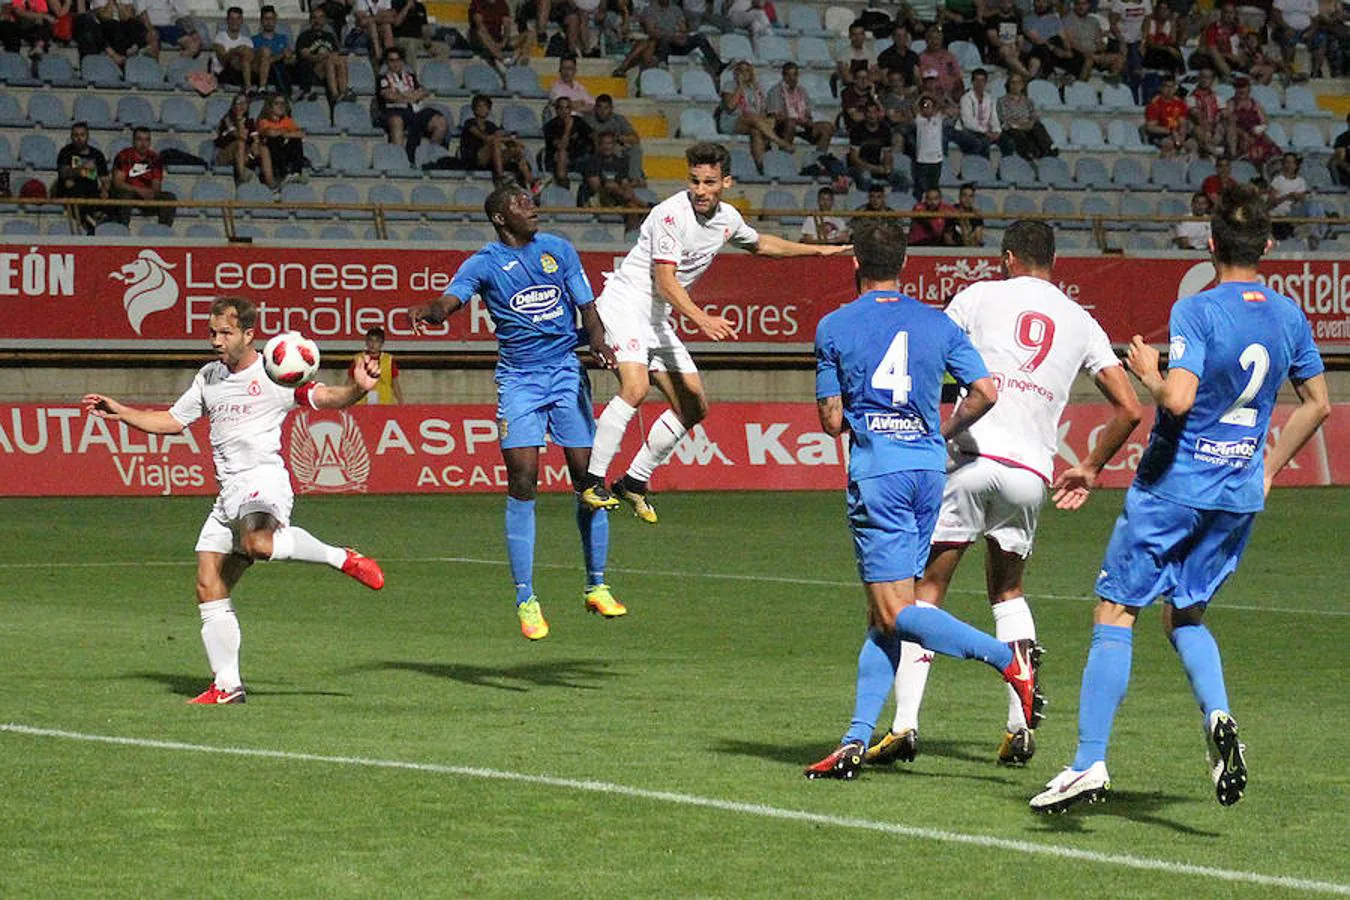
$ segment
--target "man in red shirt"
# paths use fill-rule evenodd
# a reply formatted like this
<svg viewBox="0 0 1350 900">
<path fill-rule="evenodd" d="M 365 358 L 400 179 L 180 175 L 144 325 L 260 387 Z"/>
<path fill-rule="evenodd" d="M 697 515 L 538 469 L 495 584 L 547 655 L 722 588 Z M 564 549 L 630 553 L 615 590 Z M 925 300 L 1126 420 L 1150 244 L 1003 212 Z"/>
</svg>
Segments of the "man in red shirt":
<svg viewBox="0 0 1350 900">
<path fill-rule="evenodd" d="M 1191 68 L 1211 68 L 1222 78 L 1227 78 L 1239 60 L 1235 39 L 1240 35 L 1240 24 L 1236 4 L 1230 0 L 1222 5 L 1218 19 L 1205 28 L 1200 35 L 1199 46 L 1190 59 Z"/>
<path fill-rule="evenodd" d="M 909 246 L 945 246 L 946 217 L 936 216 L 932 217 L 914 218 L 911 223 L 908 239 Z M 944 201 L 938 188 L 930 188 L 925 191 L 921 200 L 913 209 L 917 212 L 955 211 L 954 207 Z"/>
<path fill-rule="evenodd" d="M 134 129 L 132 146 L 119 152 L 114 160 L 110 197 L 114 199 L 167 200 L 177 200 L 176 195 L 162 191 L 163 169 L 159 154 L 151 148 L 151 134 L 148 128 L 139 127 Z M 159 223 L 170 226 L 174 223 L 176 209 L 172 206 L 154 207 Z M 112 209 L 112 219 L 128 225 L 133 206 L 117 206 Z"/>
<path fill-rule="evenodd" d="M 1147 140 L 1162 150 L 1163 156 L 1171 156 L 1183 151 L 1195 152 L 1196 146 L 1191 130 L 1189 111 L 1186 102 L 1176 95 L 1177 85 L 1175 77 L 1169 74 L 1163 77 L 1159 93 L 1148 103 L 1145 112 L 1144 134 Z"/>
<path fill-rule="evenodd" d="M 1231 173 L 1231 160 L 1226 157 L 1219 157 L 1216 161 L 1216 172 L 1203 180 L 1201 190 L 1210 200 L 1212 206 L 1217 203 L 1220 194 L 1227 188 L 1238 183 Z"/>
<path fill-rule="evenodd" d="M 499 71 L 504 79 L 503 67 L 513 65 L 518 57 L 513 51 L 510 32 L 511 22 L 511 8 L 505 0 L 472 0 L 469 7 L 469 42 L 473 51 Z"/>
<path fill-rule="evenodd" d="M 1226 117 L 1223 105 L 1212 88 L 1214 73 L 1209 69 L 1202 69 L 1198 74 L 1196 84 L 1187 98 L 1193 133 L 1201 156 L 1220 156 L 1219 149 L 1226 148 Z"/>
</svg>

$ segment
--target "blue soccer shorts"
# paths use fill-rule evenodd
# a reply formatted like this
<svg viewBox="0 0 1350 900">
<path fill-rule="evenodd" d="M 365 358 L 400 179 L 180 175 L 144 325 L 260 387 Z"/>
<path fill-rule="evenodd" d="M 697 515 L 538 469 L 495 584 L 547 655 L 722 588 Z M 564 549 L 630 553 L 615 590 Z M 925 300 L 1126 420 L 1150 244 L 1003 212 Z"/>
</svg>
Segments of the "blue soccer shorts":
<svg viewBox="0 0 1350 900">
<path fill-rule="evenodd" d="M 595 422 L 589 378 L 578 360 L 572 359 L 546 371 L 498 370 L 495 379 L 498 385 L 498 422 L 500 446 L 504 449 L 544 446 L 546 432 L 558 446 L 591 448 L 595 433 Z"/>
<path fill-rule="evenodd" d="M 854 541 L 860 578 L 865 583 L 879 583 L 921 577 L 927 563 L 931 538 L 941 506 L 945 473 L 937 471 L 901 471 L 850 482 L 847 493 L 849 522 Z"/>
<path fill-rule="evenodd" d="M 1177 609 L 1210 602 L 1225 580 L 1235 571 L 1250 538 L 1255 514 L 1192 508 L 1133 487 L 1127 493 L 1124 507 L 1114 527 L 1096 584 L 1096 593 L 1103 599 L 1131 607 L 1143 607 L 1166 595 Z"/>
</svg>

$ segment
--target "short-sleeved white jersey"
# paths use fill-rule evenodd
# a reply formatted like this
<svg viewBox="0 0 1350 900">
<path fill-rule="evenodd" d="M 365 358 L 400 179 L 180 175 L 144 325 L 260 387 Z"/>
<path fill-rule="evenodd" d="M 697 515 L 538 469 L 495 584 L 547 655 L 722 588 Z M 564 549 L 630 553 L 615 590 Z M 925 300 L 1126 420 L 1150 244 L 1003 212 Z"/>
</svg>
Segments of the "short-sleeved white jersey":
<svg viewBox="0 0 1350 900">
<path fill-rule="evenodd" d="M 281 387 L 267 378 L 260 355 L 252 365 L 232 374 L 221 361 L 212 361 L 199 370 L 190 386 L 171 407 L 170 414 L 186 427 L 203 416 L 208 417 L 214 465 L 219 486 L 223 492 L 230 481 L 258 467 L 271 466 L 284 468 L 281 451 L 281 427 L 288 413 L 300 403 L 312 404 L 313 382 L 298 388 Z"/>
<path fill-rule="evenodd" d="M 963 451 L 1032 470 L 1049 483 L 1053 474 L 1053 462 L 1058 446 L 1058 424 L 1079 370 L 1095 375 L 1104 368 L 1120 364 L 1103 329 L 1089 313 L 1052 284 L 1039 278 L 1026 276 L 974 284 L 954 296 L 946 313 L 965 331 L 984 360 L 999 393 L 996 405 L 956 441 Z"/>
<path fill-rule="evenodd" d="M 744 248 L 752 247 L 759 242 L 759 234 L 745 222 L 738 210 L 724 202 L 719 203 L 712 216 L 705 218 L 695 214 L 688 191 L 682 191 L 652 208 L 641 227 L 638 240 L 606 284 L 606 293 L 642 309 L 650 307 L 653 322 L 664 321 L 670 312 L 670 304 L 655 293 L 652 267 L 655 262 L 675 263 L 676 280 L 687 289 L 708 269 L 723 246 L 728 243 Z"/>
</svg>

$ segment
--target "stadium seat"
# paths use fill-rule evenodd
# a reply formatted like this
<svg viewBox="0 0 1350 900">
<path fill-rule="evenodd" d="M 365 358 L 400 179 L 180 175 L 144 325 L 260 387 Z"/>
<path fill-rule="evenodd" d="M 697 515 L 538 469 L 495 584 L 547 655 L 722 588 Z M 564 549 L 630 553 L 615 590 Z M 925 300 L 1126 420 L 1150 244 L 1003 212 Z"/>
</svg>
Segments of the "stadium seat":
<svg viewBox="0 0 1350 900">
<path fill-rule="evenodd" d="M 218 92 L 207 98 L 202 120 L 214 129 L 220 120 L 228 112 L 234 98 L 233 94 Z"/>
<path fill-rule="evenodd" d="M 18 151 L 18 161 L 23 163 L 29 168 L 42 171 L 54 171 L 57 166 L 57 149 L 51 137 L 45 134 L 35 134 L 31 133 L 21 136 Z"/>
<path fill-rule="evenodd" d="M 1252 163 L 1245 159 L 1239 159 L 1233 161 L 1231 169 L 1232 178 L 1240 183 L 1247 183 L 1256 179 L 1259 175 L 1257 169 Z"/>
<path fill-rule="evenodd" d="M 1300 152 L 1321 152 L 1326 150 L 1326 144 L 1321 129 L 1315 124 L 1308 122 L 1295 122 L 1291 137 L 1291 144 L 1293 149 Z"/>
<path fill-rule="evenodd" d="M 468 244 L 480 244 L 493 239 L 496 236 L 478 226 L 459 225 L 450 233 L 450 240 L 457 243 Z"/>
<path fill-rule="evenodd" d="M 957 59 L 963 72 L 968 73 L 983 66 L 979 49 L 974 43 L 963 40 L 951 41 L 947 48 Z"/>
<path fill-rule="evenodd" d="M 139 237 L 174 237 L 174 231 L 172 227 L 155 221 L 143 221 L 137 221 L 134 233 Z"/>
<path fill-rule="evenodd" d="M 206 69 L 206 62 L 204 58 L 193 59 L 181 56 L 169 63 L 168 67 L 165 73 L 165 80 L 168 86 L 186 90 L 191 89 L 187 81 L 189 74 L 194 71 Z"/>
<path fill-rule="evenodd" d="M 439 186 L 428 184 L 419 184 L 412 188 L 410 202 L 416 205 L 435 207 L 450 207 L 450 199 Z M 460 218 L 460 214 L 442 210 L 441 211 L 423 212 L 419 214 L 433 222 L 453 221 Z"/>
<path fill-rule="evenodd" d="M 780 150 L 775 149 L 767 151 L 764 155 L 764 162 L 765 176 L 773 182 L 788 184 L 804 184 L 812 182 L 811 178 L 800 174 L 800 168 L 793 154 Z"/>
<path fill-rule="evenodd" d="M 292 109 L 292 115 L 299 127 L 308 135 L 335 135 L 341 132 L 331 123 L 329 110 L 326 102 L 301 100 L 295 103 Z"/>
<path fill-rule="evenodd" d="M 1075 110 L 1096 111 L 1100 104 L 1100 97 L 1095 87 L 1087 82 L 1074 82 L 1065 87 L 1063 101 L 1065 107 Z"/>
<path fill-rule="evenodd" d="M 820 9 L 809 3 L 793 3 L 788 12 L 787 20 L 788 28 L 804 37 L 819 39 L 832 36 L 822 21 Z"/>
<path fill-rule="evenodd" d="M 477 216 L 482 208 L 488 194 L 487 188 L 474 184 L 457 187 L 454 192 L 452 198 L 453 205 L 458 206 L 472 207 L 473 211 L 467 214 L 472 217 Z"/>
<path fill-rule="evenodd" d="M 452 155 L 448 149 L 428 141 L 423 141 L 417 147 L 414 158 L 414 167 L 422 172 L 423 176 L 435 179 L 455 178 L 464 176 L 464 169 L 452 169 L 434 168 L 429 170 L 424 167 Z"/>
<path fill-rule="evenodd" d="M 569 190 L 558 185 L 554 184 L 544 188 L 540 196 L 540 205 L 545 207 L 564 208 L 576 209 L 576 200 L 574 194 Z M 593 216 L 587 212 L 580 213 L 560 213 L 552 214 L 551 219 L 563 222 L 589 222 Z"/>
<path fill-rule="evenodd" d="M 1075 165 L 1075 181 L 1080 187 L 1089 188 L 1106 188 L 1110 186 L 1110 179 L 1104 164 L 1101 160 L 1095 157 L 1081 157 Z"/>
<path fill-rule="evenodd" d="M 1003 156 L 1000 161 L 998 177 L 1001 182 L 1022 188 L 1033 187 L 1037 182 L 1037 175 L 1031 164 L 1022 157 L 1014 155 Z"/>
<path fill-rule="evenodd" d="M 1066 161 L 1058 157 L 1046 157 L 1037 161 L 1037 178 L 1039 184 L 1050 187 L 1075 188 L 1070 170 Z"/>
<path fill-rule="evenodd" d="M 464 90 L 470 94 L 478 94 L 501 95 L 505 93 L 501 78 L 495 70 L 484 62 L 475 61 L 464 68 L 462 73 Z"/>
<path fill-rule="evenodd" d="M 764 63 L 775 67 L 793 59 L 795 55 L 787 40 L 781 36 L 773 35 L 764 35 L 756 39 L 757 58 Z"/>
<path fill-rule="evenodd" d="M 1053 146 L 1062 149 L 1067 149 L 1069 145 L 1068 136 L 1062 122 L 1056 119 L 1048 119 L 1042 118 L 1041 122 L 1050 136 Z"/>
<path fill-rule="evenodd" d="M 98 223 L 95 229 L 95 236 L 102 237 L 126 237 L 130 236 L 130 229 L 125 225 L 119 222 L 106 221 Z"/>
<path fill-rule="evenodd" d="M 989 158 L 976 155 L 968 155 L 963 158 L 961 169 L 961 181 L 966 182 L 972 182 L 981 187 L 997 187 L 997 181 L 992 164 Z"/>
<path fill-rule="evenodd" d="M 1077 204 L 1071 195 L 1055 192 L 1050 192 L 1043 198 L 1041 206 L 1041 213 L 1048 215 L 1074 215 L 1078 212 Z"/>
<path fill-rule="evenodd" d="M 994 193 L 980 193 L 975 196 L 975 208 L 986 214 L 991 215 L 999 214 L 999 201 Z"/>
<path fill-rule="evenodd" d="M 1321 109 L 1313 93 L 1306 85 L 1292 85 L 1285 90 L 1284 103 L 1285 109 L 1302 117 L 1326 118 L 1331 116 L 1330 110 Z"/>
<path fill-rule="evenodd" d="M 123 72 L 110 58 L 102 54 L 93 54 L 80 58 L 80 76 L 83 81 L 100 88 L 115 88 L 124 86 Z M 48 56 L 43 61 L 59 59 L 65 61 L 63 57 Z M 44 76 L 43 80 L 53 84 L 60 84 L 56 81 L 50 81 Z M 41 64 L 39 73 L 41 77 Z"/>
<path fill-rule="evenodd" d="M 941 188 L 958 188 L 962 181 L 953 162 L 951 157 L 947 156 L 944 160 L 941 167 L 939 183 Z"/>
<path fill-rule="evenodd" d="M 36 72 L 38 80 L 52 87 L 78 87 L 83 85 L 85 80 L 78 75 L 67 58 L 60 54 L 50 53 L 38 60 Z M 115 86 L 121 83 L 121 74 L 116 65 L 107 57 L 98 56 L 105 66 L 101 68 L 101 74 L 105 77 L 105 81 L 93 82 L 99 86 Z"/>
<path fill-rule="evenodd" d="M 824 27 L 831 35 L 846 36 L 848 32 L 848 28 L 857 17 L 857 13 L 853 8 L 841 6 L 830 6 L 824 12 Z"/>
<path fill-rule="evenodd" d="M 718 47 L 719 55 L 725 62 L 729 63 L 740 60 L 756 61 L 756 56 L 749 38 L 742 34 L 732 33 L 726 33 L 721 36 Z"/>
<path fill-rule="evenodd" d="M 1197 159 L 1189 164 L 1187 168 L 1187 187 L 1193 190 L 1198 190 L 1202 184 L 1204 180 L 1215 173 L 1215 167 L 1213 161 L 1202 159 Z"/>
<path fill-rule="evenodd" d="M 506 89 L 508 93 L 527 99 L 542 99 L 547 97 L 548 93 L 540 86 L 537 73 L 528 66 L 514 66 L 506 69 Z"/>
<path fill-rule="evenodd" d="M 1136 189 L 1144 187 L 1147 182 L 1147 177 L 1140 162 L 1132 158 L 1118 158 L 1113 165 L 1111 179 L 1112 183 L 1117 187 L 1129 189 Z"/>
<path fill-rule="evenodd" d="M 1218 102 L 1221 107 L 1225 105 L 1235 95 L 1235 88 L 1229 83 L 1218 82 L 1212 86 Z"/>
<path fill-rule="evenodd" d="M 408 177 L 419 178 L 421 173 L 413 168 L 404 146 L 385 143 L 379 143 L 374 146 L 372 163 L 371 168 L 390 177 L 401 178 Z"/>
<path fill-rule="evenodd" d="M 236 186 L 235 199 L 240 202 L 248 205 L 241 210 L 252 218 L 286 218 L 286 212 L 276 207 L 276 194 L 268 187 L 257 181 L 252 181 Z"/>
<path fill-rule="evenodd" d="M 1268 123 L 1266 134 L 1281 150 L 1287 150 L 1291 148 L 1290 140 L 1282 124 L 1273 120 Z"/>
<path fill-rule="evenodd" d="M 286 241 L 297 240 L 311 240 L 313 236 L 309 229 L 302 225 L 295 223 L 288 222 L 278 225 L 273 232 L 273 239 Z"/>
<path fill-rule="evenodd" d="M 657 68 L 651 68 L 641 72 L 638 83 L 638 93 L 643 99 L 660 101 L 676 99 L 679 94 L 672 76 L 668 71 Z"/>
<path fill-rule="evenodd" d="M 1171 191 L 1184 191 L 1188 189 L 1185 164 L 1179 159 L 1167 159 L 1159 158 L 1152 163 L 1149 180 L 1154 186 Z"/>
<path fill-rule="evenodd" d="M 1302 168 L 1301 173 L 1310 189 L 1315 192 L 1324 192 L 1335 188 L 1330 172 L 1321 160 L 1305 159 Z"/>
<path fill-rule="evenodd" d="M 802 201 L 791 192 L 778 188 L 774 188 L 765 192 L 762 202 L 763 209 L 794 209 L 802 207 Z M 800 225 L 803 220 L 802 216 L 794 216 L 787 215 L 772 217 L 788 225 Z"/>
<path fill-rule="evenodd" d="M 355 143 L 347 141 L 342 141 L 331 145 L 328 168 L 336 173 L 344 175 L 369 175 L 371 168 L 364 147 Z M 404 160 L 406 165 L 406 154 Z"/>
<path fill-rule="evenodd" d="M 1027 96 L 1031 99 L 1039 113 L 1043 115 L 1050 111 L 1062 110 L 1064 106 L 1058 89 L 1053 83 L 1043 79 L 1034 79 L 1027 84 Z"/>
<path fill-rule="evenodd" d="M 407 198 L 402 189 L 392 184 L 382 183 L 371 188 L 368 199 L 370 203 L 385 206 L 406 204 Z M 403 210 L 386 210 L 384 214 L 386 220 L 399 221 L 417 220 L 418 214 Z M 404 158 L 406 164 L 406 154 Z"/>
<path fill-rule="evenodd" d="M 1018 191 L 1009 192 L 1004 200 L 1002 212 L 1009 215 L 1024 215 L 1037 213 L 1038 209 L 1035 200 L 1027 194 Z"/>
<path fill-rule="evenodd" d="M 1135 122 L 1121 119 L 1113 119 L 1108 123 L 1107 140 L 1111 147 L 1127 152 L 1144 153 L 1155 155 L 1159 152 L 1157 148 L 1146 143 L 1140 135 L 1139 127 Z"/>
<path fill-rule="evenodd" d="M 342 101 L 333 106 L 333 125 L 339 131 L 349 136 L 370 137 L 380 137 L 384 135 L 383 130 L 372 124 L 368 107 L 349 101 Z"/>
<path fill-rule="evenodd" d="M 432 59 L 424 63 L 419 74 L 419 78 L 424 88 L 435 95 L 443 97 L 461 93 L 460 86 L 461 82 L 448 62 L 444 60 Z"/>
<path fill-rule="evenodd" d="M 81 94 L 76 96 L 72 111 L 72 121 L 85 121 L 91 129 L 107 129 L 117 127 L 110 107 L 106 98 L 95 94 Z"/>
<path fill-rule="evenodd" d="M 1100 193 L 1088 193 L 1084 198 L 1080 208 L 1080 214 L 1102 217 L 1116 213 L 1115 205 L 1108 196 Z M 1084 223 L 1084 227 L 1091 227 L 1092 223 Z"/>
<path fill-rule="evenodd" d="M 127 58 L 124 73 L 126 84 L 138 88 L 148 90 L 157 90 L 165 88 L 165 76 L 158 62 L 148 56 L 138 55 Z"/>
<path fill-rule="evenodd" d="M 313 203 L 318 202 L 318 197 L 314 188 L 310 185 L 291 182 L 283 184 L 280 196 L 282 203 Z M 327 219 L 329 214 L 323 209 L 300 209 L 287 211 L 292 215 L 302 220 Z"/>
<path fill-rule="evenodd" d="M 1106 143 L 1103 137 L 1101 129 L 1097 121 L 1091 119 L 1078 117 L 1070 122 L 1069 147 L 1084 150 L 1097 151 L 1106 149 Z"/>
<path fill-rule="evenodd" d="M 15 97 L 6 93 L 0 93 L 0 126 L 9 127 L 28 127 L 30 123 L 27 117 L 22 111 Z"/>
<path fill-rule="evenodd" d="M 986 87 L 986 93 L 992 98 L 996 100 L 1001 97 L 1006 95 L 1006 79 L 1001 77 L 995 78 L 991 77 Z"/>
<path fill-rule="evenodd" d="M 7 235 L 28 235 L 35 236 L 41 234 L 37 224 L 33 219 L 26 217 L 13 217 L 6 220 L 0 228 L 0 233 Z"/>
<path fill-rule="evenodd" d="M 214 131 L 214 125 L 208 125 L 201 121 L 201 112 L 191 100 L 183 97 L 169 96 L 164 99 L 160 111 L 160 122 L 164 126 L 181 133 L 205 133 Z"/>
<path fill-rule="evenodd" d="M 375 94 L 376 84 L 375 72 L 366 58 L 354 56 L 348 56 L 349 88 L 356 93 L 365 96 L 369 96 Z"/>
<path fill-rule="evenodd" d="M 615 239 L 613 235 L 605 228 L 601 226 L 588 228 L 582 233 L 581 238 L 582 244 L 588 246 L 602 244 L 613 243 Z"/>
<path fill-rule="evenodd" d="M 70 122 L 63 100 L 55 94 L 43 91 L 31 94 L 28 101 L 27 118 L 34 123 L 50 128 L 67 128 Z"/>
<path fill-rule="evenodd" d="M 18 165 L 14 155 L 8 138 L 0 134 L 0 170 L 17 168 Z"/>
<path fill-rule="evenodd" d="M 137 95 L 123 95 L 118 100 L 116 112 L 116 121 L 131 128 L 140 127 L 152 127 L 159 123 L 153 108 L 145 97 Z"/>
<path fill-rule="evenodd" d="M 331 205 L 350 205 L 362 203 L 358 190 L 353 184 L 342 182 L 329 184 L 325 187 L 323 198 L 325 203 Z M 343 209 L 334 211 L 339 219 L 353 219 L 366 218 L 368 214 L 358 210 Z"/>
<path fill-rule="evenodd" d="M 35 87 L 41 84 L 40 80 L 33 77 L 31 64 L 29 60 L 17 53 L 6 51 L 0 51 L 0 82 L 10 87 Z"/>
<path fill-rule="evenodd" d="M 206 178 L 197 181 L 191 191 L 190 200 L 211 204 L 221 203 L 233 199 L 233 194 L 223 181 Z M 198 217 L 210 217 L 215 210 L 205 207 L 184 210 L 184 214 Z"/>
<path fill-rule="evenodd" d="M 1123 215 L 1152 216 L 1156 215 L 1157 211 L 1152 200 L 1145 195 L 1134 193 L 1126 193 L 1120 197 L 1119 212 Z M 1132 221 L 1127 226 L 1137 230 L 1160 230 L 1168 227 L 1165 223 Z"/>
<path fill-rule="evenodd" d="M 51 236 L 68 236 L 77 233 L 72 230 L 71 223 L 63 217 L 58 218 L 53 218 L 48 221 L 44 230 L 44 234 Z M 83 234 L 82 228 L 78 233 Z"/>
<path fill-rule="evenodd" d="M 543 138 L 543 126 L 535 109 L 520 103 L 507 103 L 502 110 L 502 127 L 504 131 L 515 132 L 523 138 Z"/>
<path fill-rule="evenodd" d="M 1057 233 L 1056 237 L 1057 249 L 1075 250 L 1088 248 L 1089 244 L 1089 238 L 1080 232 L 1077 233 L 1069 231 Z"/>
<path fill-rule="evenodd" d="M 737 181 L 748 184 L 760 184 L 767 183 L 769 179 L 758 171 L 748 150 L 743 147 L 735 146 L 730 148 L 731 168 Z"/>
<path fill-rule="evenodd" d="M 250 241 L 259 241 L 267 239 L 264 231 L 258 224 L 250 222 L 237 222 L 234 228 L 234 234 L 237 239 L 246 239 Z"/>
<path fill-rule="evenodd" d="M 701 68 L 689 68 L 682 74 L 680 94 L 684 99 L 699 102 L 717 103 L 719 99 L 716 86 L 709 74 Z"/>
<path fill-rule="evenodd" d="M 1284 103 L 1278 90 L 1272 86 L 1258 83 L 1251 83 L 1250 97 L 1259 103 L 1268 115 L 1282 115 Z"/>
<path fill-rule="evenodd" d="M 828 78 L 818 73 L 805 72 L 800 74 L 799 83 L 806 91 L 813 105 L 819 108 L 833 108 L 837 102 L 830 88 Z"/>
<path fill-rule="evenodd" d="M 718 137 L 716 125 L 712 115 L 707 109 L 692 107 L 687 107 L 681 111 L 678 127 L 678 136 L 685 139 L 706 140 L 714 140 Z"/>
<path fill-rule="evenodd" d="M 807 68 L 830 69 L 834 67 L 834 61 L 826 41 L 819 37 L 803 37 L 798 39 L 796 59 L 800 66 Z"/>
<path fill-rule="evenodd" d="M 355 234 L 345 225 L 330 224 L 322 227 L 319 233 L 319 239 L 329 241 L 352 241 L 356 239 Z"/>
<path fill-rule="evenodd" d="M 1108 84 L 1103 87 L 1101 95 L 1101 107 L 1106 110 L 1131 110 L 1139 108 L 1135 98 L 1128 87 L 1122 84 Z"/>
<path fill-rule="evenodd" d="M 437 242 L 443 240 L 442 236 L 437 230 L 424 226 L 418 226 L 411 229 L 406 236 L 406 240 L 417 242 Z"/>
</svg>

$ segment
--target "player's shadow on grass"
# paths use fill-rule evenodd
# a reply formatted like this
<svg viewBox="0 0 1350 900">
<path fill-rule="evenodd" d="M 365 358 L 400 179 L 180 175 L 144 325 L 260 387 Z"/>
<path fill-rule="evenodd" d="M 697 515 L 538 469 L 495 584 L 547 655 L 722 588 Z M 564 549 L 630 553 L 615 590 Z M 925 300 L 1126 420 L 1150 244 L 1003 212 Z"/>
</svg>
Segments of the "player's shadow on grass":
<svg viewBox="0 0 1350 900">
<path fill-rule="evenodd" d="M 755 757 L 789 765 L 801 769 L 821 758 L 829 748 L 827 742 L 769 744 L 735 739 L 724 739 L 711 748 L 716 752 L 732 755 Z M 1012 784 L 1011 778 L 998 774 L 981 775 L 963 772 L 925 770 L 922 766 L 901 763 L 889 766 L 867 767 L 867 773 L 883 777 L 909 777 L 954 778 Z M 924 755 L 945 757 L 965 761 L 989 763 L 988 753 L 979 756 L 962 748 L 980 746 L 977 742 L 933 741 L 922 744 L 920 761 Z"/>
<path fill-rule="evenodd" d="M 202 676 L 147 672 L 131 673 L 124 677 L 154 682 L 164 685 L 171 693 L 188 698 L 195 697 L 207 687 L 206 681 Z M 248 693 L 252 696 L 305 696 L 328 697 L 350 697 L 351 694 L 344 692 L 317 690 L 278 690 L 254 687 L 249 684 Z"/>
<path fill-rule="evenodd" d="M 1221 833 L 1203 830 L 1163 817 L 1160 813 L 1170 805 L 1198 803 L 1197 797 L 1144 792 L 1111 790 L 1104 802 L 1093 804 L 1081 804 L 1062 814 L 1037 815 L 1034 831 L 1055 834 L 1072 834 L 1089 832 L 1093 819 L 1107 816 L 1127 819 L 1140 824 L 1154 826 L 1189 836 L 1209 838 L 1224 837 Z"/>
<path fill-rule="evenodd" d="M 533 688 L 556 687 L 578 690 L 599 690 L 598 681 L 617 676 L 603 660 L 570 659 L 536 662 L 507 667 L 492 667 L 455 663 L 436 663 L 401 661 L 388 661 L 365 667 L 372 670 L 404 671 L 453 680 L 467 685 L 516 692 L 527 692 Z"/>
</svg>

